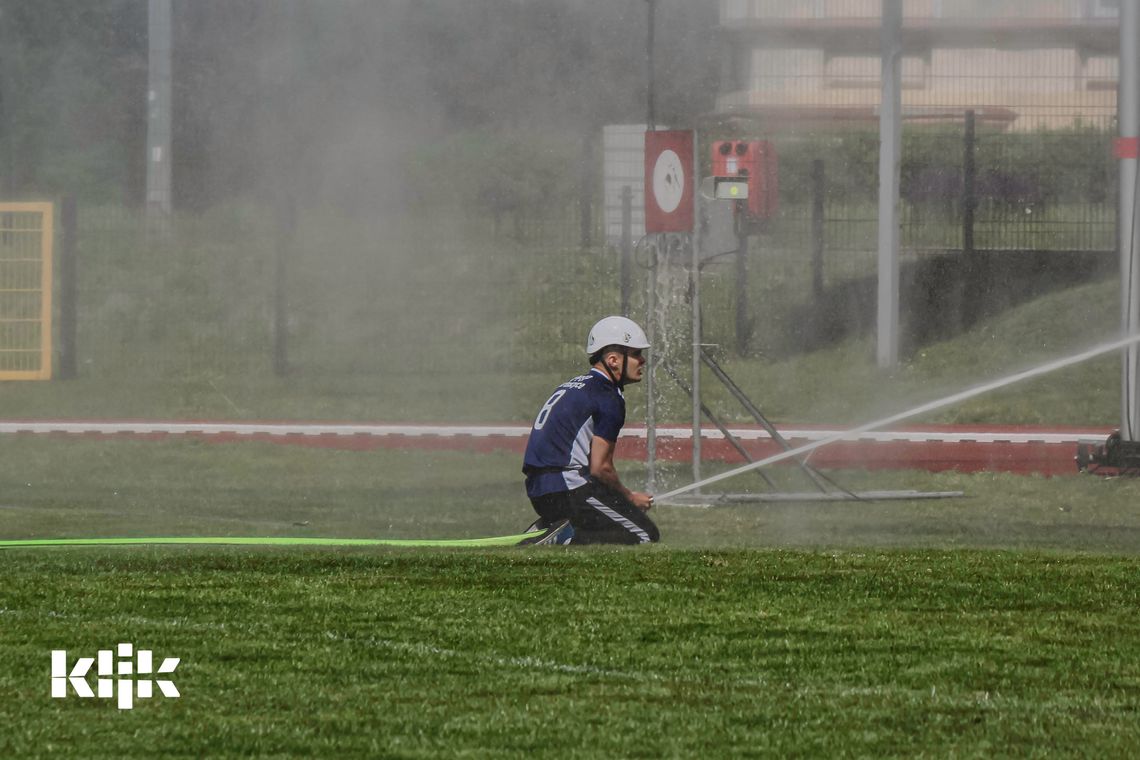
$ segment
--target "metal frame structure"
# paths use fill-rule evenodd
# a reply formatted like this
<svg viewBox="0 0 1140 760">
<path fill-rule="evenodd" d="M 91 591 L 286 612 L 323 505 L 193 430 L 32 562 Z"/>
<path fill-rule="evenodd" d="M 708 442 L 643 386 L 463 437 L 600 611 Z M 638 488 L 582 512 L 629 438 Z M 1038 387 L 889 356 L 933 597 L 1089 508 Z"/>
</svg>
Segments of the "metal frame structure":
<svg viewBox="0 0 1140 760">
<path fill-rule="evenodd" d="M 900 134 L 900 79 L 902 0 L 883 0 L 883 20 L 881 35 L 882 89 L 880 178 L 878 359 L 880 366 L 889 367 L 897 363 L 898 341 L 898 213 Z M 701 365 L 707 365 L 716 377 L 786 452 L 792 448 L 745 393 L 710 356 L 702 343 L 700 280 L 702 252 L 701 196 L 699 171 L 693 174 L 695 226 L 689 240 L 689 295 L 691 307 L 691 364 L 689 385 L 665 359 L 663 369 L 692 400 L 692 482 L 701 483 L 701 443 L 703 418 L 707 417 L 750 464 L 756 461 L 701 400 Z M 832 482 L 801 460 L 795 460 L 817 491 L 804 494 L 767 494 L 765 499 L 749 494 L 720 494 L 713 498 L 720 501 L 770 501 L 903 499 L 960 497 L 961 493 L 921 494 L 911 491 L 856 494 Z M 656 392 L 655 361 L 646 378 L 647 406 L 648 489 L 656 487 Z M 648 338 L 651 345 L 655 344 L 658 276 L 664 235 L 655 237 L 647 297 Z M 648 125 L 653 130 L 653 0 L 649 0 L 648 77 Z M 739 234 L 739 249 L 746 247 L 746 235 Z M 705 501 L 698 488 L 690 499 Z M 771 479 L 760 473 L 769 487 L 775 487 Z M 698 133 L 694 132 L 694 148 L 700 145 Z M 723 199 L 723 203 L 740 203 Z"/>
<path fill-rule="evenodd" d="M 648 489 L 654 491 L 657 485 L 657 403 L 656 371 L 659 367 L 692 401 L 692 475 L 694 484 L 701 482 L 702 432 L 704 419 L 708 419 L 748 464 L 758 462 L 741 442 L 701 399 L 701 367 L 707 367 L 713 375 L 786 453 L 793 448 L 743 390 L 713 358 L 702 341 L 700 278 L 702 268 L 700 210 L 701 194 L 699 190 L 695 195 L 697 228 L 692 235 L 652 235 L 650 272 L 647 295 L 647 335 L 651 345 L 658 345 L 656 331 L 660 269 L 672 259 L 682 263 L 688 273 L 689 283 L 691 369 L 688 383 L 670 360 L 657 352 L 646 376 L 647 408 Z M 963 492 L 874 491 L 853 492 L 831 480 L 802 459 L 792 457 L 813 490 L 804 492 L 779 492 L 774 481 L 760 470 L 755 469 L 770 491 L 757 493 L 704 493 L 695 488 L 693 495 L 673 498 L 668 503 L 684 506 L 759 502 L 865 501 L 935 499 L 961 497 Z M 741 201 L 724 200 L 719 202 L 736 203 Z M 741 246 L 746 237 L 740 233 Z M 705 202 L 718 202 L 706 197 Z"/>
<path fill-rule="evenodd" d="M 0 203 L 0 235 L 4 238 L 5 248 L 11 248 L 17 255 L 7 258 L 0 252 L 0 354 L 6 358 L 0 366 L 0 380 L 46 380 L 52 378 L 53 342 L 53 283 L 54 205 L 48 202 Z M 20 340 L 21 333 L 31 334 L 26 328 L 38 326 L 38 345 L 32 345 Z M 39 300 L 31 312 L 17 302 Z M 14 308 L 4 308 L 5 296 L 11 296 L 16 303 Z M 38 224 L 18 225 L 15 219 L 36 219 Z M 7 362 L 7 356 L 23 356 L 30 361 Z M 38 241 L 25 240 L 37 236 Z"/>
</svg>

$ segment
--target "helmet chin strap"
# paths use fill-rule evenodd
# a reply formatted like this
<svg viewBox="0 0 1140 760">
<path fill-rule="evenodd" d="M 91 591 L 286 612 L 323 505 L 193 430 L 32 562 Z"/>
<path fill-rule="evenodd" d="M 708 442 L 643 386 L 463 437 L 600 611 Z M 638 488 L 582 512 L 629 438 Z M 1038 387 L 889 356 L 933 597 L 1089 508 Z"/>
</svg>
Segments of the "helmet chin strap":
<svg viewBox="0 0 1140 760">
<path fill-rule="evenodd" d="M 628 363 L 628 355 L 625 351 L 621 351 L 623 358 L 621 373 L 616 378 L 607 363 L 603 360 L 603 366 L 607 374 L 615 386 L 621 391 L 626 383 L 626 378 Z"/>
</svg>

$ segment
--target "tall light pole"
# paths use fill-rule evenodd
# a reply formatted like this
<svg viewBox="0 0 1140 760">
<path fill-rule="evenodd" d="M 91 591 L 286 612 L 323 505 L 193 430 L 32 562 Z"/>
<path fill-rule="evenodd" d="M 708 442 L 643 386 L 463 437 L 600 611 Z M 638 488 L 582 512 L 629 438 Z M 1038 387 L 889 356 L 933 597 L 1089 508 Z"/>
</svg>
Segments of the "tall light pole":
<svg viewBox="0 0 1140 760">
<path fill-rule="evenodd" d="M 146 186 L 146 208 L 149 216 L 166 216 L 171 210 L 171 195 L 172 173 L 171 167 L 172 95 L 172 37 L 171 30 L 172 0 L 148 0 L 148 49 L 147 135 Z"/>
<path fill-rule="evenodd" d="M 647 489 L 650 493 L 655 489 L 656 471 L 656 385 L 655 381 L 656 361 L 649 365 L 645 378 L 647 445 Z M 647 109 L 646 130 L 655 132 L 654 77 L 654 60 L 653 56 L 656 0 L 646 0 L 648 12 L 647 21 Z M 656 340 L 655 315 L 657 304 L 658 248 L 661 236 L 657 235 L 657 245 L 653 246 L 652 263 L 649 271 L 646 310 L 646 322 L 647 336 L 651 344 Z M 645 187 L 645 193 L 650 192 L 650 187 Z"/>
<path fill-rule="evenodd" d="M 1140 140 L 1140 106 L 1137 91 L 1140 80 L 1137 69 L 1140 65 L 1140 51 L 1137 38 L 1140 33 L 1140 1 L 1124 0 L 1120 4 L 1120 43 L 1118 116 L 1119 134 L 1116 150 L 1120 162 L 1119 175 L 1119 196 L 1118 237 L 1120 252 L 1121 276 L 1122 332 L 1127 335 L 1140 330 L 1140 250 L 1138 246 L 1137 203 L 1138 144 Z M 1140 441 L 1140 351 L 1134 343 L 1122 351 L 1121 437 L 1126 441 Z"/>
<path fill-rule="evenodd" d="M 898 206 L 901 144 L 901 97 L 900 92 L 902 0 L 882 0 L 881 57 L 881 83 L 878 227 L 877 363 L 880 368 L 892 368 L 897 365 L 899 346 L 899 249 Z"/>
</svg>

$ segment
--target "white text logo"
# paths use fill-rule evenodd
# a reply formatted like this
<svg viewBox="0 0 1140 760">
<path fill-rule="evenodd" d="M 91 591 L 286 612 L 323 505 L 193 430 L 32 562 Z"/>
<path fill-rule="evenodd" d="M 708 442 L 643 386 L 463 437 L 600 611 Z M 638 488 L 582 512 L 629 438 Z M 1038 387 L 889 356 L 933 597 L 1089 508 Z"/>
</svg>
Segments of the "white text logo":
<svg viewBox="0 0 1140 760">
<path fill-rule="evenodd" d="M 67 650 L 51 650 L 51 697 L 56 698 L 66 698 L 69 684 L 79 697 L 108 699 L 117 696 L 118 709 L 132 710 L 135 696 L 141 699 L 152 698 L 154 684 L 166 698 L 178 698 L 180 694 L 172 680 L 142 678 L 135 680 L 134 675 L 143 676 L 154 673 L 152 650 L 137 650 L 137 657 L 133 657 L 134 647 L 129 643 L 121 643 L 117 645 L 118 660 L 113 650 L 98 650 L 96 658 L 80 657 L 68 671 Z M 158 668 L 157 674 L 169 674 L 174 672 L 180 662 L 179 658 L 164 658 Z M 97 660 L 97 672 L 96 689 L 92 690 L 88 677 L 89 672 Z"/>
</svg>

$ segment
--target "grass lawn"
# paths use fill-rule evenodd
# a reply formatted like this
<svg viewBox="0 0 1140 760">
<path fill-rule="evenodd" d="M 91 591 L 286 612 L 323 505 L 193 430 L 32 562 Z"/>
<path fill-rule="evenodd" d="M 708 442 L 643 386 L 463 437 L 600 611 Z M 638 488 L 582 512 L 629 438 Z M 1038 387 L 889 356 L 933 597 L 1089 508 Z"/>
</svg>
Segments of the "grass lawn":
<svg viewBox="0 0 1140 760">
<path fill-rule="evenodd" d="M 813 755 L 817 756 L 1032 755 L 1128 756 L 1140 740 L 1140 632 L 1133 622 L 1139 600 L 1133 559 L 1081 555 L 962 551 L 869 551 L 685 550 L 658 547 L 650 550 L 344 551 L 325 552 L 88 550 L 5 555 L 0 608 L 0 716 L 5 726 L 0 745 L 4 755 L 126 756 L 646 756 Z M 129 714 L 110 701 L 48 698 L 49 650 L 90 655 L 121 640 L 182 660 L 175 679 L 182 698 L 140 700 Z"/>
<path fill-rule="evenodd" d="M 3 550 L 0 557 L 0 754 L 65 756 L 706 756 L 1129 755 L 1140 742 L 1140 629 L 1135 624 L 1140 484 L 1133 480 L 836 472 L 844 486 L 964 490 L 969 497 L 951 501 L 871 504 L 743 505 L 708 509 L 658 508 L 664 543 L 644 549 L 573 548 L 480 550 L 164 548 Z M 515 532 L 530 520 L 513 456 L 455 452 L 333 451 L 261 444 L 8 437 L 0 438 L 0 537 L 184 534 L 409 537 L 461 537 Z M 50 650 L 67 649 L 70 662 L 125 641 L 181 661 L 174 678 L 182 697 L 141 700 L 127 713 L 110 700 L 50 699 Z M 623 462 L 631 483 L 643 474 Z"/>
</svg>

